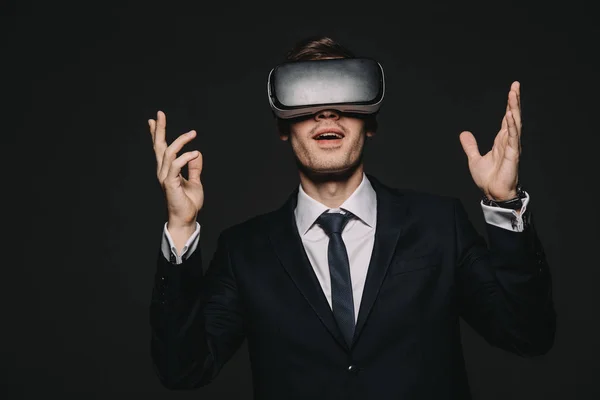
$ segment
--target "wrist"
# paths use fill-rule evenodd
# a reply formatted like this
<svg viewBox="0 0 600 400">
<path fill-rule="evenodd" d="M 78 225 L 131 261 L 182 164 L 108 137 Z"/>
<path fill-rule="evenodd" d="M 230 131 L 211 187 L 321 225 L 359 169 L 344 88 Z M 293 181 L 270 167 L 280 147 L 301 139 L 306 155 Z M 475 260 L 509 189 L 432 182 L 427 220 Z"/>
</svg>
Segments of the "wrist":
<svg viewBox="0 0 600 400">
<path fill-rule="evenodd" d="M 189 236 L 195 231 L 196 227 L 196 221 L 194 220 L 190 222 L 183 222 L 168 220 L 167 223 L 167 230 L 172 234 L 181 235 L 185 235 Z"/>
<path fill-rule="evenodd" d="M 498 197 L 492 196 L 488 193 L 484 194 L 486 198 L 487 198 L 492 201 L 497 202 L 504 202 L 512 200 L 516 198 L 518 198 L 518 191 L 514 190 L 505 195 L 499 196 Z"/>
<path fill-rule="evenodd" d="M 485 193 L 482 197 L 483 204 L 489 206 L 507 208 L 515 210 L 520 210 L 522 207 L 522 201 L 526 196 L 525 192 L 519 183 L 517 186 L 516 192 L 514 191 L 507 195 L 505 200 L 504 196 L 501 198 L 494 198 L 489 196 Z"/>
</svg>

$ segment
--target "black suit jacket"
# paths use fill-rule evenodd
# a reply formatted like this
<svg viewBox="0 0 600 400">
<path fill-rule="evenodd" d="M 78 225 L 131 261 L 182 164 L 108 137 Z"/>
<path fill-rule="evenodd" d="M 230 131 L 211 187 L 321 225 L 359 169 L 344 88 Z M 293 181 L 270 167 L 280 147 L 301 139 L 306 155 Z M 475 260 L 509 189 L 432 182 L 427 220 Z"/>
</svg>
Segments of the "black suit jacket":
<svg viewBox="0 0 600 400">
<path fill-rule="evenodd" d="M 528 223 L 524 232 L 514 232 L 487 224 L 489 247 L 472 225 L 461 202 L 456 198 L 389 188 L 368 174 L 377 196 L 377 223 L 374 245 L 352 346 L 346 344 L 306 255 L 294 219 L 297 188 L 280 209 L 251 219 L 223 231 L 219 237 L 216 251 L 207 272 L 203 273 L 199 248 L 181 265 L 171 265 L 160 252 L 150 309 L 151 353 L 157 375 L 164 386 L 173 389 L 193 389 L 210 383 L 242 343 L 247 338 L 253 377 L 254 399 L 322 399 L 471 399 L 462 351 L 459 318 L 463 318 L 492 345 L 522 356 L 545 354 L 554 345 L 555 315 L 549 269 L 529 211 L 524 214 Z"/>
</svg>

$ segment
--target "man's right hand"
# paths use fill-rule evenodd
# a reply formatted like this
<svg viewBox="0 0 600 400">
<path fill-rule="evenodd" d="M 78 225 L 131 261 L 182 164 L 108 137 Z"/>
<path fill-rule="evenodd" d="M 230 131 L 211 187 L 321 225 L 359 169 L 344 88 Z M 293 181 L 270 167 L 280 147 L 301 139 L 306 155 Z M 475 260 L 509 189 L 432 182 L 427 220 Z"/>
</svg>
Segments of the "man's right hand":
<svg viewBox="0 0 600 400">
<path fill-rule="evenodd" d="M 191 234 L 195 231 L 197 214 L 203 206 L 204 198 L 203 186 L 200 179 L 203 163 L 202 154 L 198 151 L 185 152 L 178 157 L 177 153 L 181 151 L 182 147 L 196 136 L 196 132 L 192 130 L 181 135 L 168 146 L 165 139 L 166 125 L 166 115 L 161 111 L 157 111 L 157 120 L 149 119 L 148 123 L 153 142 L 153 146 L 157 162 L 157 177 L 166 197 L 168 216 L 167 228 L 174 241 L 179 252 Z M 181 170 L 187 163 L 188 175 L 187 179 L 182 176 Z"/>
</svg>

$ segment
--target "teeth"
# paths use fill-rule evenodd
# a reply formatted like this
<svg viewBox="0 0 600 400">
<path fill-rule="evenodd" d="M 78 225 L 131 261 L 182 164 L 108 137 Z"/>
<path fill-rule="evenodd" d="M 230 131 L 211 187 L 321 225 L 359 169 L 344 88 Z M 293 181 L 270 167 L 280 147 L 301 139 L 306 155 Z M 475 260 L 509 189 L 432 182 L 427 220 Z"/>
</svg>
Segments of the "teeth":
<svg viewBox="0 0 600 400">
<path fill-rule="evenodd" d="M 332 137 L 338 138 L 342 138 L 342 135 L 335 133 L 331 132 L 327 132 L 327 133 L 320 134 L 317 138 Z"/>
</svg>

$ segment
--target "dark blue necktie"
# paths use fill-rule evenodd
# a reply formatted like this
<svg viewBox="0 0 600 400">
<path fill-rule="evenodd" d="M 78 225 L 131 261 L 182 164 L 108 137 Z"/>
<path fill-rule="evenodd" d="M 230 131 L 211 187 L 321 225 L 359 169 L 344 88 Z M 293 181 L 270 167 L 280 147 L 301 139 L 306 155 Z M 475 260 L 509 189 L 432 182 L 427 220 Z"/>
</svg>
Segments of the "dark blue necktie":
<svg viewBox="0 0 600 400">
<path fill-rule="evenodd" d="M 349 346 L 351 345 L 354 333 L 355 323 L 353 295 L 350 272 L 348 254 L 341 235 L 345 225 L 352 217 L 351 213 L 342 214 L 325 212 L 316 221 L 329 236 L 328 255 L 328 259 L 331 281 L 331 287 L 332 307 L 334 316 Z"/>
</svg>

